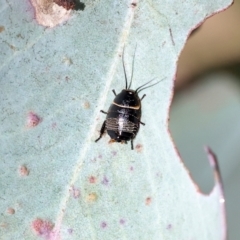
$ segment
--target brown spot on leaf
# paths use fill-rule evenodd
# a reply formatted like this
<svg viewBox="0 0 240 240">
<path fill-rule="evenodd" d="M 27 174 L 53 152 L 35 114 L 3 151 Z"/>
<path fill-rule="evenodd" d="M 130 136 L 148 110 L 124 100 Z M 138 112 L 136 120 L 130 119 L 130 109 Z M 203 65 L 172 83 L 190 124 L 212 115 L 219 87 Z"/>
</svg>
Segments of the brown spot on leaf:
<svg viewBox="0 0 240 240">
<path fill-rule="evenodd" d="M 15 213 L 15 209 L 13 208 L 8 208 L 7 211 L 8 214 L 13 215 Z"/>
<path fill-rule="evenodd" d="M 143 150 L 143 145 L 141 144 L 137 144 L 135 147 L 136 151 L 139 153 L 141 153 Z"/>
<path fill-rule="evenodd" d="M 23 166 L 20 166 L 18 172 L 19 170 L 19 175 L 22 176 L 28 176 L 29 174 L 29 170 L 25 165 L 21 165 Z"/>
<path fill-rule="evenodd" d="M 49 238 L 53 229 L 54 225 L 53 223 L 47 220 L 43 220 L 43 219 L 38 218 L 34 220 L 31 225 L 33 230 L 36 235 L 46 238 Z"/>
<path fill-rule="evenodd" d="M 0 26 L 0 33 L 4 31 L 5 29 L 5 27 L 4 26 Z"/>
<path fill-rule="evenodd" d="M 27 126 L 30 127 L 36 127 L 42 120 L 43 119 L 39 117 L 36 113 L 30 112 L 29 111 L 27 118 Z"/>
<path fill-rule="evenodd" d="M 90 107 L 90 103 L 88 101 L 84 101 L 82 105 L 84 109 L 89 109 Z"/>
<path fill-rule="evenodd" d="M 90 176 L 89 178 L 89 182 L 93 184 L 95 184 L 97 180 L 97 178 L 93 176 Z"/>
<path fill-rule="evenodd" d="M 89 193 L 86 198 L 87 202 L 95 202 L 97 199 L 97 194 L 93 192 L 94 193 Z"/>
<path fill-rule="evenodd" d="M 136 2 L 132 2 L 131 5 L 134 9 L 137 5 L 137 3 Z"/>
<path fill-rule="evenodd" d="M 146 206 L 147 205 L 150 205 L 152 201 L 151 197 L 147 197 L 145 201 Z"/>
</svg>

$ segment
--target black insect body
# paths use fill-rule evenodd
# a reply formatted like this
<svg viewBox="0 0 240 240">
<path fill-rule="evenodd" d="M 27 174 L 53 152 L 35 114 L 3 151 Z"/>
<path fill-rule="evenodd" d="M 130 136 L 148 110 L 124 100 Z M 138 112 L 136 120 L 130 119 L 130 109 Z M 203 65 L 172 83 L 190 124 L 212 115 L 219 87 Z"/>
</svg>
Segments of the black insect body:
<svg viewBox="0 0 240 240">
<path fill-rule="evenodd" d="M 141 122 L 141 101 L 146 95 L 144 94 L 140 100 L 139 96 L 139 92 L 146 88 L 150 87 L 158 83 L 158 82 L 149 86 L 145 86 L 154 80 L 154 79 L 146 83 L 135 90 L 130 89 L 132 81 L 133 73 L 133 66 L 132 68 L 132 72 L 131 81 L 128 87 L 128 84 L 124 62 L 124 49 L 122 58 L 123 66 L 125 77 L 126 85 L 126 89 L 124 89 L 118 94 L 113 90 L 115 97 L 107 112 L 100 111 L 107 114 L 106 119 L 103 123 L 102 128 L 101 126 L 100 134 L 99 138 L 94 141 L 97 142 L 102 136 L 106 130 L 111 139 L 110 142 L 116 142 L 127 143 L 127 141 L 131 141 L 131 148 L 133 151 L 133 140 L 136 136 L 140 127 L 140 124 L 145 125 L 145 124 Z M 133 64 L 134 66 L 134 56 L 133 58 Z"/>
</svg>

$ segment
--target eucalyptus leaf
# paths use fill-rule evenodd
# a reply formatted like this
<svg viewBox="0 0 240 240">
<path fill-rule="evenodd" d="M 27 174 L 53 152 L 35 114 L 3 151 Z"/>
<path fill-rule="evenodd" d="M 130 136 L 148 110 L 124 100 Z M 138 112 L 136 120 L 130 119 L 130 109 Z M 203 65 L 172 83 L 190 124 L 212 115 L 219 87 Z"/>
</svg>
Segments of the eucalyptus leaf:
<svg viewBox="0 0 240 240">
<path fill-rule="evenodd" d="M 1 65 L 0 114 L 0 239 L 114 239 L 186 239 L 215 240 L 224 239 L 225 234 L 222 191 L 218 181 L 210 196 L 202 195 L 192 181 L 177 153 L 168 130 L 168 118 L 178 57 L 191 31 L 208 17 L 230 5 L 231 0 L 159 1 L 93 1 L 83 0 L 84 10 L 67 10 L 50 1 L 23 1 L 3 0 L 1 6 L 0 36 L 1 44 L 0 61 Z M 109 143 L 110 138 L 106 133 L 99 142 L 94 143 L 105 117 L 99 110 L 107 111 L 114 98 L 111 89 L 119 93 L 125 86 L 122 64 L 122 53 L 124 45 L 127 76 L 131 76 L 133 55 L 136 47 L 132 88 L 134 89 L 154 78 L 162 81 L 153 87 L 140 92 L 147 95 L 142 102 L 142 121 L 147 124 L 141 128 L 134 142 L 135 149 L 131 151 L 130 144 Z M 52 15 L 61 17 L 56 19 L 52 21 Z"/>
</svg>

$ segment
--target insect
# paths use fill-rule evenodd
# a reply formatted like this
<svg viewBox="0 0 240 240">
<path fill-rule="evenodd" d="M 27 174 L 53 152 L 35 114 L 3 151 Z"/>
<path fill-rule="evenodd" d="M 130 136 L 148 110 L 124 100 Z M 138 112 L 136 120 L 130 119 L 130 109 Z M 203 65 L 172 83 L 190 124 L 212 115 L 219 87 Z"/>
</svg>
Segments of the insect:
<svg viewBox="0 0 240 240">
<path fill-rule="evenodd" d="M 141 102 L 146 95 L 145 93 L 140 99 L 138 93 L 145 89 L 153 86 L 160 82 L 160 81 L 150 85 L 147 85 L 155 79 L 151 80 L 139 87 L 135 90 L 130 89 L 132 84 L 134 64 L 135 52 L 134 53 L 132 64 L 132 68 L 131 79 L 129 85 L 128 84 L 127 76 L 124 61 L 124 50 L 123 48 L 122 61 L 123 67 L 126 87 L 118 94 L 116 94 L 115 90 L 112 90 L 115 96 L 115 97 L 107 112 L 101 110 L 101 112 L 107 115 L 105 120 L 102 125 L 100 132 L 100 136 L 94 141 L 96 142 L 101 139 L 106 130 L 111 139 L 110 142 L 116 142 L 127 143 L 127 141 L 131 141 L 131 149 L 134 150 L 133 144 L 133 140 L 136 136 L 140 128 L 140 124 L 145 125 L 145 123 L 141 122 Z"/>
</svg>

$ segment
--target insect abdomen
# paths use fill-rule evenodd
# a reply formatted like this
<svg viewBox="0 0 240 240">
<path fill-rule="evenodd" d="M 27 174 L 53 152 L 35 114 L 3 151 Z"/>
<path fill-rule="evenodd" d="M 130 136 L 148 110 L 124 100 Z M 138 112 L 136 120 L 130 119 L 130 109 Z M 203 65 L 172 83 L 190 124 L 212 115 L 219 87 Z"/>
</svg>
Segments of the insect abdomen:
<svg viewBox="0 0 240 240">
<path fill-rule="evenodd" d="M 128 141 L 134 138 L 136 135 L 139 129 L 139 119 L 141 114 L 141 110 L 135 110 L 127 108 L 120 107 L 113 104 L 112 104 L 109 109 L 106 120 L 106 129 L 108 133 L 111 138 L 117 141 Z"/>
<path fill-rule="evenodd" d="M 128 119 L 120 118 L 107 118 L 106 123 L 106 129 L 108 130 L 112 130 L 120 132 L 118 133 L 124 132 L 133 133 L 135 134 L 138 129 L 138 125 L 132 122 L 127 120 Z"/>
</svg>

